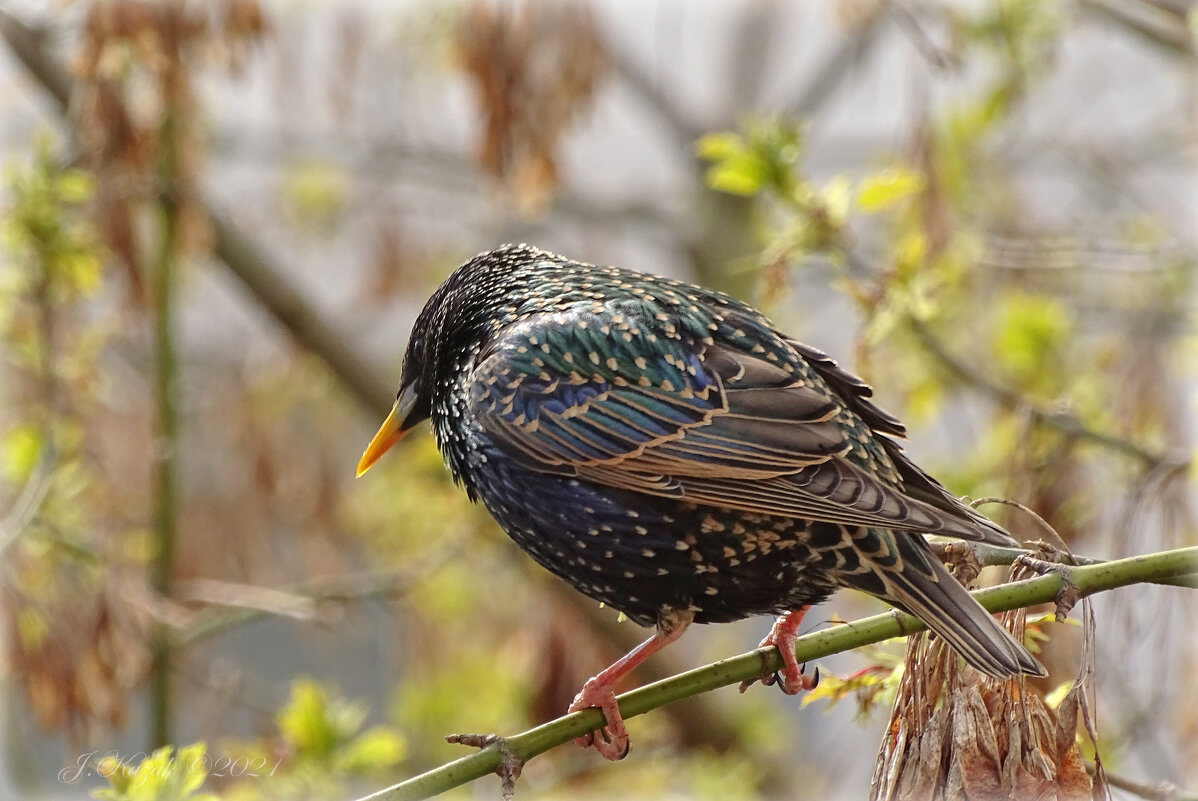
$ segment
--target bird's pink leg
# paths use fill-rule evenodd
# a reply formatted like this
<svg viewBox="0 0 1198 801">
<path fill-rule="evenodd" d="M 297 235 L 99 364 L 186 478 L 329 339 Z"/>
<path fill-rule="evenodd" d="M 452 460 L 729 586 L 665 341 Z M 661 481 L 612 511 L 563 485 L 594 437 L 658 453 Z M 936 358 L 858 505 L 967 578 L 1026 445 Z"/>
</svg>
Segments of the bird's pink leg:
<svg viewBox="0 0 1198 801">
<path fill-rule="evenodd" d="M 783 661 L 783 668 L 772 676 L 766 675 L 761 678 L 762 684 L 772 684 L 776 681 L 783 692 L 790 695 L 796 694 L 801 691 L 814 689 L 819 680 L 818 668 L 811 678 L 803 674 L 803 667 L 798 664 L 795 653 L 795 644 L 800 626 L 810 606 L 805 606 L 799 609 L 788 612 L 776 620 L 770 632 L 759 644 L 759 648 L 777 647 Z M 746 682 L 741 685 L 742 692 L 752 682 Z"/>
<path fill-rule="evenodd" d="M 609 760 L 619 760 L 626 756 L 629 750 L 629 737 L 620 712 L 613 688 L 616 683 L 655 653 L 678 639 L 693 621 L 693 612 L 667 614 L 660 618 L 654 635 L 585 683 L 568 710 L 571 713 L 589 708 L 598 708 L 603 711 L 607 724 L 597 732 L 591 732 L 574 740 L 581 747 L 594 746 L 599 753 Z"/>
</svg>

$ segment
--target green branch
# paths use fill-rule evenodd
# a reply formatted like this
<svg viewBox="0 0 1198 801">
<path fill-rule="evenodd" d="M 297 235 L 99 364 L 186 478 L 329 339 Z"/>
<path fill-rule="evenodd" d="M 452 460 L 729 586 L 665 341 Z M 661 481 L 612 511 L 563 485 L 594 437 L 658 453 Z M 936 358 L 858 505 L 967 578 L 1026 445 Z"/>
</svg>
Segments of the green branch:
<svg viewBox="0 0 1198 801">
<path fill-rule="evenodd" d="M 155 372 L 154 399 L 155 403 L 153 469 L 154 476 L 153 527 L 157 552 L 151 569 L 154 589 L 163 598 L 171 598 L 178 530 L 178 454 L 180 431 L 178 388 L 179 380 L 179 359 L 176 329 L 176 290 L 179 266 L 182 206 L 181 191 L 182 182 L 180 113 L 164 79 L 160 88 L 164 106 L 158 132 L 157 199 L 159 221 L 154 312 Z M 160 623 L 153 634 L 150 707 L 152 747 L 159 748 L 172 743 L 173 703 L 173 649 L 169 630 Z M 179 54 L 176 50 L 168 70 L 178 71 Z"/>
<path fill-rule="evenodd" d="M 428 798 L 496 771 L 504 758 L 500 746 L 521 763 L 603 725 L 603 714 L 595 709 L 572 713 L 517 735 L 502 739 L 479 751 L 368 796 L 359 801 L 411 801 Z M 682 699 L 757 677 L 782 667 L 776 649 L 751 651 L 662 680 L 619 696 L 620 709 L 626 720 Z M 1064 569 L 1082 597 L 1127 585 L 1173 579 L 1198 572 L 1198 546 L 1103 563 Z M 799 637 L 795 651 L 800 662 L 807 662 L 900 636 L 913 634 L 926 628 L 918 619 L 895 610 Z M 977 591 L 974 595 L 991 613 L 1053 602 L 1069 584 L 1061 574 L 1051 574 Z"/>
</svg>

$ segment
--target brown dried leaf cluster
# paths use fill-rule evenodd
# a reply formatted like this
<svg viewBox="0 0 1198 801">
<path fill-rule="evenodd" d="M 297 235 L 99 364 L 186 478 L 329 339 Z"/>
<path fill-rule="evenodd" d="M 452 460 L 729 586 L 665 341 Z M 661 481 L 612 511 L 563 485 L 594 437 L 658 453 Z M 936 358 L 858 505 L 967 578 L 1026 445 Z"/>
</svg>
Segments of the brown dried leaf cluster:
<svg viewBox="0 0 1198 801">
<path fill-rule="evenodd" d="M 133 297 L 140 300 L 147 295 L 139 264 L 139 212 L 147 201 L 168 192 L 180 199 L 181 247 L 196 251 L 208 241 L 208 231 L 192 194 L 203 153 L 193 81 L 198 64 L 221 63 L 232 71 L 239 70 L 251 45 L 266 34 L 269 26 L 257 0 L 223 0 L 217 3 L 190 3 L 183 0 L 99 0 L 88 11 L 78 52 L 71 64 L 81 86 L 71 104 L 78 152 L 85 163 L 98 174 L 97 225 L 109 250 L 116 255 L 127 273 Z M 155 173 L 169 144 L 174 167 L 169 178 Z"/>
<path fill-rule="evenodd" d="M 1105 797 L 1105 782 L 1091 780 L 1078 747 L 1079 713 L 1084 711 L 1093 668 L 1088 661 L 1061 705 L 1050 709 L 1041 694 L 1023 678 L 1001 681 L 991 680 L 963 663 L 941 639 L 930 639 L 926 632 L 909 638 L 906 664 L 885 738 L 879 751 L 871 788 L 871 801 L 1076 801 Z M 1021 610 L 1003 615 L 1007 627 L 1019 640 L 1025 632 L 1025 613 Z M 1086 626 L 1087 660 L 1092 660 L 1092 626 Z M 1098 736 L 1089 718 L 1085 727 L 1092 740 Z"/>
<path fill-rule="evenodd" d="M 483 169 L 501 179 L 514 194 L 523 212 L 532 215 L 545 209 L 558 182 L 557 150 L 561 139 L 578 116 L 591 105 L 607 64 L 603 43 L 591 15 L 584 7 L 571 3 L 524 3 L 511 8 L 479 0 L 463 16 L 456 40 L 459 63 L 476 85 L 478 104 L 485 121 L 477 157 Z"/>
<path fill-rule="evenodd" d="M 125 694 L 147 667 L 145 643 L 148 629 L 144 615 L 136 614 L 118 593 L 116 580 L 97 587 L 97 578 L 84 575 L 46 577 L 44 565 L 39 565 L 26 554 L 18 554 L 9 568 L 10 583 L 4 597 L 8 631 L 7 658 L 12 675 L 23 688 L 37 724 L 47 730 L 64 730 L 75 742 L 84 742 L 97 727 L 121 726 L 126 714 Z M 69 584 L 75 592 L 64 591 Z"/>
</svg>

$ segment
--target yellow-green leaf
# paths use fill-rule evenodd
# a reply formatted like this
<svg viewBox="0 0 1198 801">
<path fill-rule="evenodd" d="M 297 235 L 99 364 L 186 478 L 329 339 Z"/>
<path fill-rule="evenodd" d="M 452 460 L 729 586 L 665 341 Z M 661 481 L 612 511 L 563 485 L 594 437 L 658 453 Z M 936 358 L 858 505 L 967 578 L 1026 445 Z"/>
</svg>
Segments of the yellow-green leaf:
<svg viewBox="0 0 1198 801">
<path fill-rule="evenodd" d="M 722 160 L 710 167 L 706 174 L 706 181 L 709 187 L 716 190 L 742 196 L 752 196 L 760 190 L 768 177 L 768 166 L 756 153 L 746 152 Z"/>
<path fill-rule="evenodd" d="M 904 167 L 891 167 L 868 176 L 862 181 L 857 194 L 857 205 L 866 213 L 876 213 L 890 208 L 923 189 L 925 183 L 922 175 Z"/>
<path fill-rule="evenodd" d="M 999 362 L 1011 373 L 1028 381 L 1048 375 L 1041 367 L 1046 364 L 1069 335 L 1072 327 L 1068 311 L 1055 298 L 1023 292 L 1015 292 L 1004 297 L 1001 302 L 995 339 L 995 354 Z"/>
<path fill-rule="evenodd" d="M 336 767 L 347 773 L 360 773 L 391 767 L 399 763 L 407 754 L 407 743 L 400 733 L 388 727 L 380 726 L 369 729 L 345 746 L 339 755 Z"/>
<path fill-rule="evenodd" d="M 16 617 L 18 638 L 26 651 L 33 651 L 39 648 L 45 640 L 50 630 L 49 621 L 41 610 L 33 606 L 21 608 Z"/>
<path fill-rule="evenodd" d="M 93 791 L 93 796 L 106 801 L 215 801 L 215 796 L 207 794 L 196 794 L 208 777 L 209 765 L 205 744 L 200 742 L 180 749 L 176 755 L 172 746 L 161 747 L 135 767 L 127 764 L 123 760 L 109 756 L 101 760 L 97 768 L 98 773 L 108 779 L 110 786 Z"/>
<path fill-rule="evenodd" d="M 923 264 L 928 252 L 928 238 L 922 230 L 911 230 L 904 233 L 894 245 L 894 260 L 896 271 L 900 274 L 908 274 Z"/>
<path fill-rule="evenodd" d="M 1067 681 L 1060 684 L 1048 693 L 1046 695 L 1044 699 L 1046 705 L 1050 708 L 1054 709 L 1060 705 L 1073 686 L 1073 681 Z"/>
<path fill-rule="evenodd" d="M 7 431 L 0 442 L 0 468 L 5 479 L 15 485 L 21 485 L 28 481 L 32 474 L 43 444 L 41 431 L 33 425 L 26 424 L 14 426 Z"/>
<path fill-rule="evenodd" d="M 299 752 L 315 755 L 327 755 L 335 748 L 337 738 L 329 717 L 329 700 L 324 688 L 314 681 L 306 678 L 296 680 L 293 684 L 289 703 L 277 714 L 277 724 L 285 739 L 294 745 Z"/>
<path fill-rule="evenodd" d="M 92 196 L 94 188 L 93 181 L 87 173 L 73 169 L 67 169 L 59 176 L 57 182 L 57 189 L 59 197 L 65 202 L 78 204 L 88 201 Z"/>
<path fill-rule="evenodd" d="M 290 165 L 284 176 L 282 190 L 285 209 L 294 221 L 301 224 L 318 226 L 330 224 L 336 220 L 344 210 L 349 199 L 350 187 L 349 180 L 343 169 L 334 163 L 315 160 L 307 160 Z"/>
<path fill-rule="evenodd" d="M 695 144 L 695 152 L 702 159 L 713 162 L 724 160 L 743 153 L 746 149 L 744 141 L 738 134 L 727 132 L 717 132 L 704 135 Z"/>
</svg>

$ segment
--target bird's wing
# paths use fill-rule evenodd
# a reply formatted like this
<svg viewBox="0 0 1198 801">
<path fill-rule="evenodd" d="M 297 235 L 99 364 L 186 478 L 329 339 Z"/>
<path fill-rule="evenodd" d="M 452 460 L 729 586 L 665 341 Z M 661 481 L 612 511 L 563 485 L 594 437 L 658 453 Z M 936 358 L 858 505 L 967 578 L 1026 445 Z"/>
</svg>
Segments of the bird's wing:
<svg viewBox="0 0 1198 801">
<path fill-rule="evenodd" d="M 674 325 L 643 317 L 574 310 L 536 315 L 499 333 L 481 356 L 470 380 L 471 408 L 483 427 L 505 451 L 536 471 L 578 476 L 610 486 L 757 513 L 995 541 L 994 526 L 961 506 L 946 509 L 906 495 L 889 449 L 864 421 L 815 368 L 799 374 L 732 344 L 685 338 Z M 870 405 L 871 410 L 900 432 L 901 425 Z M 791 347 L 779 338 L 773 346 Z"/>
</svg>

